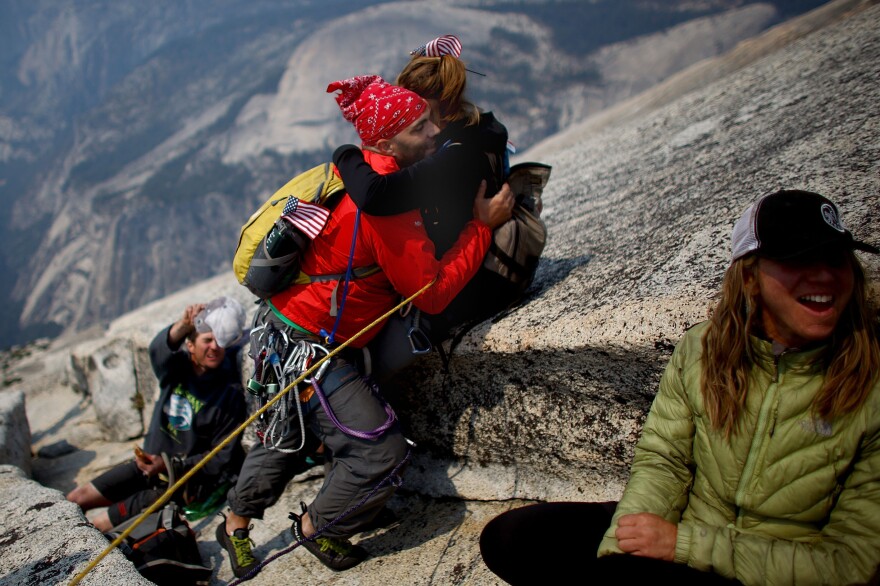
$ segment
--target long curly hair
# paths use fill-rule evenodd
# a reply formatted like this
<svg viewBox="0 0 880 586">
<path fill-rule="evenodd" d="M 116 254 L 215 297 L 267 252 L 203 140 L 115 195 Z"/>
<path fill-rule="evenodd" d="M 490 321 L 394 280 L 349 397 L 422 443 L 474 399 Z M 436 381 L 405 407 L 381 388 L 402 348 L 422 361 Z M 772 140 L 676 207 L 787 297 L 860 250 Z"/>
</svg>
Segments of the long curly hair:
<svg viewBox="0 0 880 586">
<path fill-rule="evenodd" d="M 466 87 L 466 70 L 464 62 L 452 55 L 445 55 L 441 57 L 413 57 L 400 73 L 396 81 L 397 85 L 413 91 L 426 99 L 437 99 L 440 103 L 440 119 L 446 122 L 464 121 L 466 125 L 478 124 L 479 120 L 479 111 L 476 106 L 467 100 L 464 95 Z"/>
<path fill-rule="evenodd" d="M 744 410 L 749 382 L 749 373 L 755 362 L 751 336 L 761 324 L 759 297 L 756 274 L 758 259 L 754 255 L 734 261 L 725 273 L 719 301 L 710 319 L 710 324 L 702 340 L 701 389 L 705 409 L 713 427 L 729 437 L 736 432 L 740 414 Z M 828 420 L 853 412 L 863 404 L 880 372 L 880 342 L 878 338 L 877 309 L 868 301 L 864 271 L 855 254 L 848 252 L 854 278 L 853 294 L 830 339 L 822 358 L 824 365 L 824 383 L 811 404 L 814 416 Z"/>
</svg>

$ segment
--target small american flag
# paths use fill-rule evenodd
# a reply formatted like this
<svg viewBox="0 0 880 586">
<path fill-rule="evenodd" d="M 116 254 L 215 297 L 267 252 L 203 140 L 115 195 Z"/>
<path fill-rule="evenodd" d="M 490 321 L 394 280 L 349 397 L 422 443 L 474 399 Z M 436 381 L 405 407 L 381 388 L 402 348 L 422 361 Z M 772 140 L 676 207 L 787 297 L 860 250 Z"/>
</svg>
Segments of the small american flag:
<svg viewBox="0 0 880 586">
<path fill-rule="evenodd" d="M 330 212 L 327 208 L 301 200 L 291 195 L 288 199 L 282 212 L 282 218 L 306 234 L 310 239 L 314 239 L 319 235 L 329 218 Z"/>
<path fill-rule="evenodd" d="M 425 44 L 410 52 L 410 55 L 416 57 L 442 57 L 446 55 L 450 55 L 459 59 L 462 51 L 462 46 L 458 38 L 453 35 L 443 35 Z M 485 77 L 485 74 L 479 72 L 465 67 L 466 71 Z"/>
<path fill-rule="evenodd" d="M 418 56 L 437 57 L 441 57 L 445 55 L 451 55 L 455 57 L 460 57 L 462 50 L 462 46 L 458 38 L 453 35 L 444 35 L 433 40 L 410 52 L 410 55 Z"/>
</svg>

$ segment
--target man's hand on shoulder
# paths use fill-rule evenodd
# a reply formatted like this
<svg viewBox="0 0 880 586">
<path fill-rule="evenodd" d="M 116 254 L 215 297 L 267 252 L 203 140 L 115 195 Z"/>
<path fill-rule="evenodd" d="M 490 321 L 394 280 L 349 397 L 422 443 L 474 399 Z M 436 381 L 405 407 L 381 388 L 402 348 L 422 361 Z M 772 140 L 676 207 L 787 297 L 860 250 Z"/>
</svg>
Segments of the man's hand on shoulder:
<svg viewBox="0 0 880 586">
<path fill-rule="evenodd" d="M 486 184 L 485 179 L 481 184 L 476 196 L 473 209 L 474 217 L 488 225 L 493 230 L 503 224 L 511 218 L 513 208 L 515 201 L 512 191 L 507 183 L 503 185 L 500 191 L 490 198 L 485 198 Z"/>
</svg>

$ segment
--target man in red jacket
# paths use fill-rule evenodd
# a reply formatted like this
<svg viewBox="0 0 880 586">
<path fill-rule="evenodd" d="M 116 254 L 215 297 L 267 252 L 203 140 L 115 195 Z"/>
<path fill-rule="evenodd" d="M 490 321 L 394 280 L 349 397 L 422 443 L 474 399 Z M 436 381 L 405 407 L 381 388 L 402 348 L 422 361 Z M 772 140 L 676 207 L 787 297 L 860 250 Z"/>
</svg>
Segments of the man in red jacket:
<svg viewBox="0 0 880 586">
<path fill-rule="evenodd" d="M 440 313 L 476 273 L 490 245 L 492 230 L 510 218 L 514 198 L 506 185 L 493 198 L 484 198 L 484 185 L 474 200 L 474 219 L 464 227 L 455 245 L 438 260 L 418 210 L 387 217 L 362 215 L 348 196 L 343 197 L 302 260 L 302 272 L 311 277 L 309 283 L 293 285 L 258 309 L 251 351 L 259 370 L 274 370 L 283 384 L 282 363 L 286 369 L 295 355 L 293 347 L 321 354 L 321 344 L 347 340 L 394 306 L 401 296 L 409 296 L 434 280 L 434 284 L 415 300 L 413 305 L 429 313 Z M 391 410 L 373 391 L 350 362 L 336 356 L 316 386 L 327 397 L 326 406 L 320 406 L 310 387 L 299 395 L 305 411 L 303 422 L 324 445 L 330 468 L 318 496 L 300 516 L 291 512 L 293 537 L 324 564 L 337 572 L 355 566 L 367 556 L 367 552 L 347 539 L 369 523 L 395 491 L 407 449 L 406 442 Z M 346 119 L 353 123 L 361 139 L 367 162 L 380 173 L 389 173 L 432 154 L 437 127 L 430 121 L 428 103 L 413 92 L 388 84 L 376 76 L 364 76 L 332 83 L 327 92 L 341 91 L 336 98 Z M 217 539 L 229 553 L 235 575 L 247 577 L 258 564 L 251 551 L 248 531 L 251 518 L 261 518 L 266 508 L 275 503 L 292 477 L 297 459 L 308 452 L 294 405 L 285 423 L 289 432 L 275 435 L 275 428 L 267 428 L 263 444 L 255 446 L 248 455 L 235 487 L 228 494 L 230 513 L 217 528 Z M 351 344 L 359 349 L 381 329 L 381 323 Z"/>
</svg>

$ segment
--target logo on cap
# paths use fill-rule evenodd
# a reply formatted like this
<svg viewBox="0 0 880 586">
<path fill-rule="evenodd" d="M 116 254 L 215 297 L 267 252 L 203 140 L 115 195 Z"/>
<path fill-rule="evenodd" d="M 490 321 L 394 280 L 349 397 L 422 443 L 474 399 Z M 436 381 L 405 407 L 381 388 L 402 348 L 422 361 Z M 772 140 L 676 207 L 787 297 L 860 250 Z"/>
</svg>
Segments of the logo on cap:
<svg viewBox="0 0 880 586">
<path fill-rule="evenodd" d="M 824 202 L 821 206 L 822 217 L 827 224 L 839 232 L 844 233 L 845 229 L 835 208 L 830 204 Z"/>
</svg>

